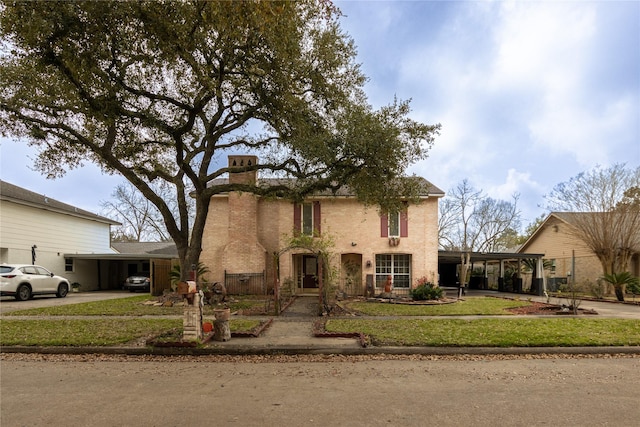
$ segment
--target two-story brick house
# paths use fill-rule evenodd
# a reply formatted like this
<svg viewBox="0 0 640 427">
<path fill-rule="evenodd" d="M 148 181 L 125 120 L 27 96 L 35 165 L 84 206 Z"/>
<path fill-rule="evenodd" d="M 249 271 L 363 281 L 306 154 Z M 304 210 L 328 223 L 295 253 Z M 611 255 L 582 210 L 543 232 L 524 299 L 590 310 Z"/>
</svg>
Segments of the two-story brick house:
<svg viewBox="0 0 640 427">
<path fill-rule="evenodd" d="M 346 187 L 336 194 L 316 194 L 297 204 L 288 200 L 273 198 L 262 198 L 250 193 L 233 192 L 216 195 L 211 199 L 208 217 L 203 237 L 201 260 L 209 269 L 208 280 L 229 283 L 229 277 L 262 275 L 266 288 L 273 288 L 277 276 L 280 282 L 293 281 L 296 293 L 313 292 L 317 289 L 318 260 L 314 254 L 299 248 L 287 248 L 289 239 L 296 233 L 329 237 L 333 243 L 334 267 L 338 269 L 340 278 L 338 287 L 349 294 L 363 294 L 367 281 L 374 283 L 379 293 L 387 276 L 391 275 L 396 293 L 408 292 L 418 278 L 425 277 L 437 284 L 438 276 L 438 201 L 445 193 L 424 179 L 420 178 L 422 188 L 419 203 L 407 203 L 406 210 L 395 215 L 381 215 L 377 208 L 364 206 Z M 262 185 L 269 185 L 270 179 L 260 179 L 255 172 L 230 173 L 231 183 L 258 182 Z M 229 156 L 229 166 L 256 163 L 256 156 Z M 225 184 L 229 180 L 213 180 L 210 185 Z M 278 274 L 274 259 L 278 253 Z"/>
</svg>

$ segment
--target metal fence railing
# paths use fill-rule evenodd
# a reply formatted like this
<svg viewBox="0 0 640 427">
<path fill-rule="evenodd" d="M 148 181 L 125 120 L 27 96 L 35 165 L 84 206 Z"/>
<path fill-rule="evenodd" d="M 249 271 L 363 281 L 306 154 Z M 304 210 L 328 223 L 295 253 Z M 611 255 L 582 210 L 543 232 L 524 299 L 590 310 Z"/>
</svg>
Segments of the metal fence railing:
<svg viewBox="0 0 640 427">
<path fill-rule="evenodd" d="M 227 273 L 225 270 L 225 281 L 224 283 L 226 288 L 227 294 L 234 295 L 263 295 L 266 291 L 266 284 L 265 272 L 257 273 Z"/>
</svg>

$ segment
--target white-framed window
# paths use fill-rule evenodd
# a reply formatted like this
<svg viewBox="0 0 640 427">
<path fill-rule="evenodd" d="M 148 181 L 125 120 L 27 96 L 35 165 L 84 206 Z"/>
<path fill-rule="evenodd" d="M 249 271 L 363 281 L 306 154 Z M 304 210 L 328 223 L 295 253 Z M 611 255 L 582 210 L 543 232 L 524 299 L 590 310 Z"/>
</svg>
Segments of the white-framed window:
<svg viewBox="0 0 640 427">
<path fill-rule="evenodd" d="M 398 213 L 390 213 L 388 216 L 388 236 L 391 237 L 400 237 L 400 212 L 396 212 Z"/>
<path fill-rule="evenodd" d="M 384 285 L 388 275 L 392 276 L 393 284 L 394 288 L 409 288 L 411 283 L 411 254 L 376 254 L 376 287 L 380 288 L 385 286 Z"/>
<path fill-rule="evenodd" d="M 294 222 L 294 233 L 297 233 L 310 236 L 319 236 L 321 233 L 321 209 L 319 201 L 312 201 L 299 204 L 295 203 L 294 205 L 294 214 L 293 218 Z"/>
<path fill-rule="evenodd" d="M 65 272 L 73 272 L 74 270 L 74 265 L 73 258 L 65 258 Z"/>
<path fill-rule="evenodd" d="M 397 212 L 392 212 L 384 213 L 380 215 L 380 233 L 381 237 L 408 237 L 408 207 Z"/>
<path fill-rule="evenodd" d="M 313 215 L 314 211 L 312 203 L 303 203 L 302 206 L 302 234 L 310 236 L 314 234 L 314 220 Z"/>
</svg>

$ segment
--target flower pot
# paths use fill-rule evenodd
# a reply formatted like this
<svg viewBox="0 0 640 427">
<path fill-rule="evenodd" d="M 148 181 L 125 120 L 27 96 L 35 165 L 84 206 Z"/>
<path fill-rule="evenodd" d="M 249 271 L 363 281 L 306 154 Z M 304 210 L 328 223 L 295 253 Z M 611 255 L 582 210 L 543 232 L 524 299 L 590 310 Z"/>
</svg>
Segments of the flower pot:
<svg viewBox="0 0 640 427">
<path fill-rule="evenodd" d="M 181 295 L 185 295 L 189 293 L 189 284 L 186 282 L 179 282 L 177 286 L 177 293 Z"/>
<path fill-rule="evenodd" d="M 230 309 L 226 308 L 228 309 L 220 309 L 214 310 L 214 315 L 217 321 L 225 321 L 229 320 L 230 316 Z"/>
</svg>

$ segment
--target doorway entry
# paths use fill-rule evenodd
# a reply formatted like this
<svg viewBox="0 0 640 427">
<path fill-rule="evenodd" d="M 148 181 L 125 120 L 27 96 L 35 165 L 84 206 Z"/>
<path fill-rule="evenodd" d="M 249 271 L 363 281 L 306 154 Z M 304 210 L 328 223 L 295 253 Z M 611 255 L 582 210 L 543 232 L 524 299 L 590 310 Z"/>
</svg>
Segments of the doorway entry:
<svg viewBox="0 0 640 427">
<path fill-rule="evenodd" d="M 302 264 L 301 268 L 302 276 L 302 289 L 305 290 L 311 289 L 318 290 L 318 263 L 317 256 L 313 255 L 302 255 Z"/>
</svg>

